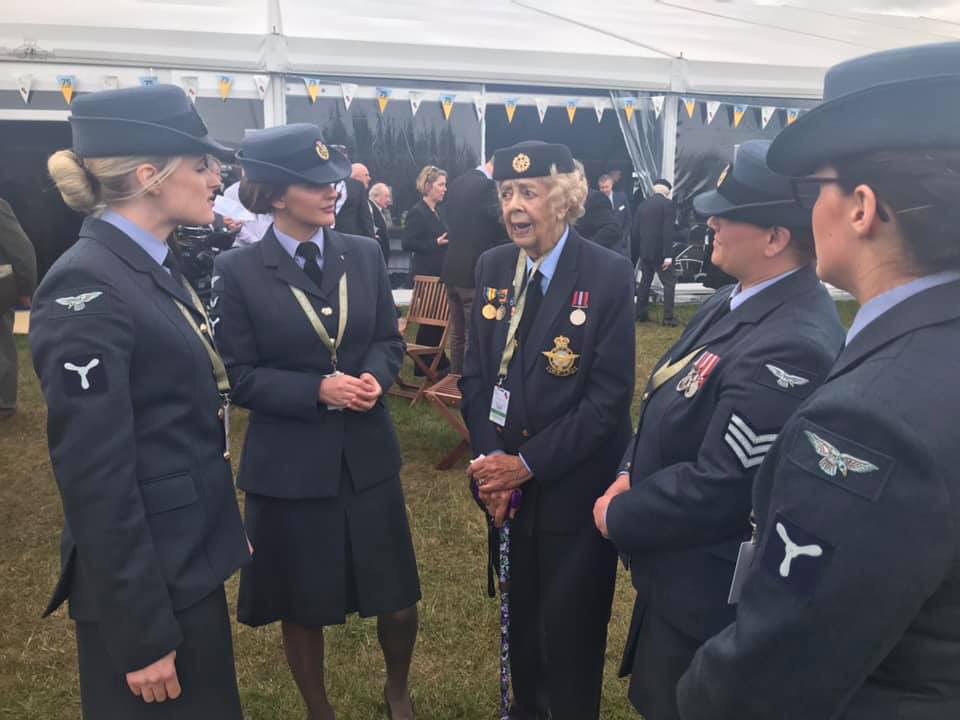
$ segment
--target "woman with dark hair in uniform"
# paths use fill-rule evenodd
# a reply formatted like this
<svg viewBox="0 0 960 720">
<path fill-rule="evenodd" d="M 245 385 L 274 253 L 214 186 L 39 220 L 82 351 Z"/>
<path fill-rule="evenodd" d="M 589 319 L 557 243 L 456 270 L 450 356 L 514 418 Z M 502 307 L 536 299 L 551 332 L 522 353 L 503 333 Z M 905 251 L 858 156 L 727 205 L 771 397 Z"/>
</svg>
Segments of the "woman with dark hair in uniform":
<svg viewBox="0 0 960 720">
<path fill-rule="evenodd" d="M 273 214 L 273 224 L 259 244 L 217 256 L 213 304 L 235 402 L 252 411 L 237 483 L 246 493 L 246 522 L 257 553 L 241 577 L 238 607 L 239 621 L 255 627 L 280 621 L 287 659 L 312 720 L 334 718 L 324 683 L 324 626 L 342 624 L 349 613 L 378 618 L 378 633 L 388 670 L 384 694 L 392 718 L 413 718 L 408 688 L 408 674 L 418 628 L 419 579 L 399 475 L 401 461 L 397 436 L 382 395 L 396 376 L 404 354 L 385 264 L 376 239 L 333 232 L 336 184 L 351 173 L 348 161 L 326 145 L 317 126 L 297 124 L 255 132 L 245 139 L 237 155 L 245 173 L 238 195 L 250 212 Z"/>
<path fill-rule="evenodd" d="M 73 148 L 52 155 L 48 169 L 67 205 L 87 215 L 78 240 L 50 269 L 35 295 L 30 337 L 34 361 L 48 406 L 48 438 L 53 469 L 63 500 L 62 574 L 47 614 L 69 597 L 71 616 L 76 622 L 81 698 L 84 718 L 242 719 L 223 582 L 250 557 L 235 497 L 226 436 L 228 379 L 201 302 L 182 276 L 166 242 L 176 226 L 212 223 L 214 193 L 220 183 L 218 158 L 229 159 L 233 152 L 213 142 L 185 92 L 171 85 L 93 93 L 76 98 L 72 106 Z"/>
<path fill-rule="evenodd" d="M 824 103 L 784 130 L 772 145 L 767 160 L 774 171 L 792 177 L 797 198 L 812 211 L 820 278 L 850 292 L 861 306 L 847 335 L 846 346 L 824 384 L 807 398 L 780 433 L 756 477 L 753 494 L 756 534 L 745 550 L 747 571 L 734 622 L 700 648 L 677 690 L 683 720 L 791 720 L 810 717 L 837 720 L 923 720 L 960 717 L 960 473 L 960 426 L 955 420 L 960 401 L 956 356 L 960 353 L 960 167 L 960 42 L 882 52 L 836 65 L 825 76 Z"/>
</svg>

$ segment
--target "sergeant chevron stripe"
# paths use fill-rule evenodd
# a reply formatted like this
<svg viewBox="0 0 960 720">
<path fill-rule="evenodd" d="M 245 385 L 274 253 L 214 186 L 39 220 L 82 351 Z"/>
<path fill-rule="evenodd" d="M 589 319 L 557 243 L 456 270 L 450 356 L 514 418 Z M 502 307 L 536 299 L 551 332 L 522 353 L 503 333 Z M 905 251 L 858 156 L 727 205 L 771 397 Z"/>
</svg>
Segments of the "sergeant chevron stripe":
<svg viewBox="0 0 960 720">
<path fill-rule="evenodd" d="M 778 434 L 759 434 L 750 426 L 746 420 L 734 413 L 729 421 L 724 439 L 726 443 L 736 455 L 743 467 L 749 469 L 760 465 L 763 461 L 766 454 L 776 439 Z"/>
</svg>

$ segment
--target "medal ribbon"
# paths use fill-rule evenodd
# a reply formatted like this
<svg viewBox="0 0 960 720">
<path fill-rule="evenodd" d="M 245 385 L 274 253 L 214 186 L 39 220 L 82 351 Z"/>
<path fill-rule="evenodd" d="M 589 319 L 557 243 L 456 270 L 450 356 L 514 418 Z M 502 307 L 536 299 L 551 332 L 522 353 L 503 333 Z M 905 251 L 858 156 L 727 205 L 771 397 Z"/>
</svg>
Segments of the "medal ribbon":
<svg viewBox="0 0 960 720">
<path fill-rule="evenodd" d="M 346 272 L 341 277 L 339 283 L 339 323 L 336 340 L 331 339 L 330 335 L 322 323 L 315 310 L 303 291 L 291 285 L 289 286 L 292 293 L 318 336 L 330 353 L 333 370 L 337 371 L 337 354 L 345 333 L 348 316 L 348 289 Z"/>
<path fill-rule="evenodd" d="M 652 384 L 651 393 L 680 373 L 695 357 L 705 349 L 705 345 L 694 350 L 683 358 L 674 363 L 668 363 L 655 372 L 651 380 Z"/>
<path fill-rule="evenodd" d="M 516 335 L 525 307 L 526 293 L 529 283 L 523 285 L 524 277 L 532 278 L 549 256 L 552 250 L 541 256 L 534 264 L 528 275 L 525 274 L 527 255 L 523 250 L 519 250 L 513 286 L 514 290 L 515 308 L 510 320 L 506 341 L 503 351 L 499 368 L 498 376 L 500 384 L 507 375 L 508 369 L 516 351 Z"/>
</svg>

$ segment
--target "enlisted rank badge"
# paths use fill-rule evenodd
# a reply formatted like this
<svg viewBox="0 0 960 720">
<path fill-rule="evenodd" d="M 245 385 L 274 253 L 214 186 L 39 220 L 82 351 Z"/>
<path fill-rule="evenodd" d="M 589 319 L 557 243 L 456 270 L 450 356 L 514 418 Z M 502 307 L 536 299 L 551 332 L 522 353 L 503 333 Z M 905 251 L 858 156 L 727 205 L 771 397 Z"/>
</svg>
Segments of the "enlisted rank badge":
<svg viewBox="0 0 960 720">
<path fill-rule="evenodd" d="M 721 357 L 709 352 L 704 352 L 686 376 L 678 383 L 677 391 L 683 393 L 686 398 L 693 398 L 704 384 L 719 362 Z"/>
<path fill-rule="evenodd" d="M 834 550 L 833 546 L 780 514 L 777 514 L 770 529 L 762 560 L 764 568 L 794 592 L 803 596 L 812 595 L 823 572 L 831 560 Z"/>
<path fill-rule="evenodd" d="M 576 360 L 581 356 L 573 352 L 569 347 L 570 339 L 564 336 L 559 336 L 554 339 L 555 344 L 553 349 L 542 353 L 548 359 L 547 372 L 558 377 L 564 377 L 572 375 L 577 372 Z"/>
<path fill-rule="evenodd" d="M 777 433 L 762 433 L 758 431 L 743 417 L 734 412 L 731 416 L 726 429 L 724 440 L 728 447 L 733 451 L 745 471 L 761 465 L 767 453 L 771 448 L 777 437 Z"/>
<path fill-rule="evenodd" d="M 63 388 L 66 395 L 72 397 L 103 394 L 108 390 L 107 377 L 102 357 L 98 355 L 88 355 L 74 358 L 63 358 L 61 362 Z"/>
<path fill-rule="evenodd" d="M 818 426 L 802 417 L 799 421 L 799 429 L 794 438 L 788 457 L 802 469 L 843 489 L 874 502 L 878 500 L 893 468 L 895 461 L 891 457 Z"/>
</svg>

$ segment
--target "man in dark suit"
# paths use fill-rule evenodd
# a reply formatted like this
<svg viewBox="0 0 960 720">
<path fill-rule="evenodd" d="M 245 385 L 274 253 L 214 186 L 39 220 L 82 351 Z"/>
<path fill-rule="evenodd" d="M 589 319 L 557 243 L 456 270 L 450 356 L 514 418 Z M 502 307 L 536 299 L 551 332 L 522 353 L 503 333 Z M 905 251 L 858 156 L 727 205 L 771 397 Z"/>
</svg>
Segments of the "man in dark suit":
<svg viewBox="0 0 960 720">
<path fill-rule="evenodd" d="M 621 221 L 616 212 L 611 206 L 609 199 L 599 191 L 589 190 L 584 207 L 585 213 L 576 223 L 576 229 L 586 238 L 618 254 L 625 255 L 625 241 L 622 229 Z"/>
<path fill-rule="evenodd" d="M 344 190 L 346 197 L 336 215 L 336 231 L 346 234 L 361 235 L 372 238 L 376 237 L 376 230 L 373 216 L 369 203 L 367 188 L 370 181 L 370 174 L 366 166 L 360 163 L 353 163 L 352 168 L 352 175 L 344 181 Z"/>
<path fill-rule="evenodd" d="M 383 183 L 375 183 L 369 191 L 369 199 L 371 211 L 373 216 L 376 233 L 375 237 L 380 244 L 385 263 L 389 266 L 390 250 L 390 235 L 389 230 L 390 224 L 389 209 L 392 205 L 392 192 L 390 187 Z"/>
<path fill-rule="evenodd" d="M 521 490 L 522 500 L 511 530 L 510 645 L 514 705 L 510 715 L 517 720 L 595 720 L 599 714 L 606 637 L 616 570 L 616 553 L 592 525 L 590 507 L 614 472 L 630 433 L 629 409 L 634 379 L 634 333 L 631 309 L 632 273 L 627 260 L 585 239 L 569 226 L 586 192 L 586 182 L 565 145 L 526 142 L 496 152 L 493 175 L 500 184 L 501 209 L 513 244 L 496 247 L 480 257 L 476 273 L 477 287 L 488 296 L 473 307 L 471 337 L 462 378 L 463 412 L 477 458 L 468 469 L 490 514 L 499 525 L 508 514 L 514 490 Z M 559 189 L 567 207 L 560 218 L 549 197 Z"/>
<path fill-rule="evenodd" d="M 795 205 L 789 182 L 772 174 L 764 164 L 769 140 L 744 143 L 733 168 L 723 177 L 718 189 L 698 196 L 693 205 L 717 230 L 719 263 L 741 283 L 718 292 L 700 309 L 680 339 L 660 361 L 647 386 L 638 430 L 622 461 L 620 476 L 594 509 L 597 525 L 630 561 L 637 597 L 621 673 L 631 675 L 630 700 L 640 713 L 653 720 L 679 720 L 675 688 L 698 646 L 733 620 L 734 610 L 728 599 L 739 542 L 748 538 L 752 479 L 785 421 L 825 378 L 843 344 L 843 334 L 833 301 L 816 277 L 809 211 Z"/>
<path fill-rule="evenodd" d="M 475 295 L 474 278 L 477 261 L 482 253 L 491 248 L 509 241 L 501 219 L 495 183 L 492 179 L 493 163 L 492 157 L 487 163 L 454 179 L 448 187 L 445 201 L 449 244 L 443 263 L 440 277 L 446 288 L 450 313 L 450 371 L 455 374 L 462 374 L 464 354 L 468 338 L 468 324 Z"/>
<path fill-rule="evenodd" d="M 664 292 L 664 304 L 663 325 L 676 326 L 673 315 L 676 279 L 673 267 L 672 248 L 675 209 L 670 196 L 673 187 L 666 179 L 658 179 L 654 184 L 654 193 L 639 205 L 634 213 L 631 239 L 632 259 L 641 272 L 641 278 L 636 290 L 636 320 L 648 321 L 649 292 L 655 273 L 659 276 Z"/>
<path fill-rule="evenodd" d="M 601 176 L 598 180 L 598 190 L 605 196 L 620 220 L 623 237 L 622 249 L 620 251 L 627 255 L 629 254 L 629 239 L 632 226 L 632 217 L 631 210 L 626 193 L 615 190 L 614 187 L 620 176 L 620 170 L 615 170 Z"/>
<path fill-rule="evenodd" d="M 24 307 L 29 307 L 37 280 L 36 258 L 34 248 L 21 227 L 9 204 L 0 198 L 0 292 L 0 298 L 6 297 Z M 17 351 L 13 336 L 14 310 L 4 299 L 0 299 L 0 367 L 0 420 L 11 417 L 15 413 L 17 401 L 17 382 L 18 366 Z"/>
</svg>

